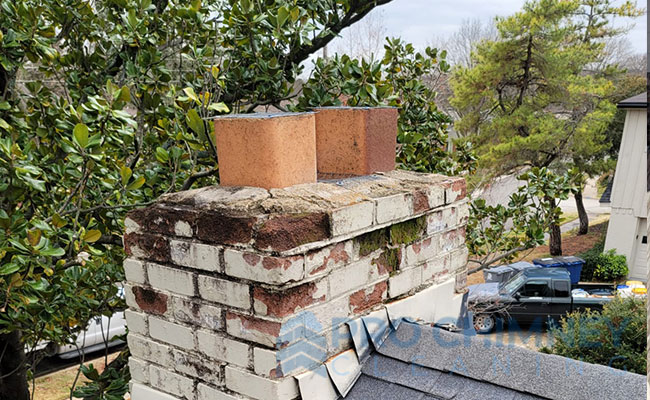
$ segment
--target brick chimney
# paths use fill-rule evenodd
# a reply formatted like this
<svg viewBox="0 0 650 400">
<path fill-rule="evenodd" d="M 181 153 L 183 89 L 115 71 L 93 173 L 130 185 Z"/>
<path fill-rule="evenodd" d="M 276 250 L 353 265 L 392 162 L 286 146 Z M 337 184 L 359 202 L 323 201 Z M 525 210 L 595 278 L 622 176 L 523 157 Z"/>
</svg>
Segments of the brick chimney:
<svg viewBox="0 0 650 400">
<path fill-rule="evenodd" d="M 128 257 L 125 261 L 128 336 L 133 400 L 295 399 L 300 397 L 296 375 L 320 367 L 328 359 L 354 347 L 347 322 L 394 301 L 437 290 L 441 300 L 434 319 L 443 317 L 449 303 L 465 290 L 467 251 L 464 244 L 468 210 L 464 179 L 400 171 L 391 171 L 359 177 L 302 184 L 279 189 L 216 186 L 165 195 L 151 206 L 130 212 L 126 220 L 125 247 Z"/>
</svg>

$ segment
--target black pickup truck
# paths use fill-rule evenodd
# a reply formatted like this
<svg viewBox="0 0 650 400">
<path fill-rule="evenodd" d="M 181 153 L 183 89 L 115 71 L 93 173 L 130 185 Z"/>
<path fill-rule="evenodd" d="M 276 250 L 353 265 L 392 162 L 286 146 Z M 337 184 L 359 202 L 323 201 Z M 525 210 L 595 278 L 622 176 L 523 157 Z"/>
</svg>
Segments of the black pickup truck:
<svg viewBox="0 0 650 400">
<path fill-rule="evenodd" d="M 591 286 L 571 285 L 570 276 L 567 270 L 563 268 L 529 268 L 519 273 L 506 282 L 500 283 L 486 283 L 469 286 L 468 309 L 472 311 L 474 327 L 478 333 L 490 333 L 495 327 L 497 318 L 503 318 L 507 323 L 512 319 L 523 323 L 540 322 L 546 323 L 549 319 L 558 320 L 568 312 L 586 308 L 601 310 L 604 304 L 608 302 L 613 298 L 615 291 L 614 286 Z M 572 289 L 583 289 L 582 296 L 572 295 Z"/>
</svg>

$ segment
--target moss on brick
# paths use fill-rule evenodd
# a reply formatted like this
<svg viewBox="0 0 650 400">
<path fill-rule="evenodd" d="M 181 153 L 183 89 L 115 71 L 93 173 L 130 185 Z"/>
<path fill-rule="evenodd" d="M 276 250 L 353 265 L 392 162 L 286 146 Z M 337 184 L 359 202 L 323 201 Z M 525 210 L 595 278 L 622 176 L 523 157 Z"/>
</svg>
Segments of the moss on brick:
<svg viewBox="0 0 650 400">
<path fill-rule="evenodd" d="M 386 229 L 382 229 L 374 231 L 364 234 L 357 239 L 359 246 L 359 255 L 363 257 L 370 254 L 375 251 L 387 245 L 388 243 L 388 233 Z"/>
<path fill-rule="evenodd" d="M 387 248 L 381 253 L 379 257 L 373 260 L 373 264 L 383 266 L 386 270 L 391 276 L 395 274 L 397 270 L 399 270 L 401 262 L 401 248 Z"/>
<path fill-rule="evenodd" d="M 390 226 L 390 242 L 395 245 L 412 243 L 418 240 L 423 234 L 426 227 L 426 216 L 423 216 L 394 225 Z"/>
</svg>

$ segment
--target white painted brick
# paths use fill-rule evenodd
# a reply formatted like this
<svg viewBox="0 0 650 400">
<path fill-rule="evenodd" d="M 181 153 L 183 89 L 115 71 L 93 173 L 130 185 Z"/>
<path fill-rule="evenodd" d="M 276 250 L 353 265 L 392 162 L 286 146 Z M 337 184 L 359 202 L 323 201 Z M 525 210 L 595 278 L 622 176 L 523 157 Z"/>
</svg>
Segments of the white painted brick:
<svg viewBox="0 0 650 400">
<path fill-rule="evenodd" d="M 142 284 L 146 284 L 146 277 L 144 265 L 141 261 L 131 258 L 126 258 L 123 263 L 124 271 L 125 269 L 126 280 L 132 282 Z"/>
<path fill-rule="evenodd" d="M 174 240 L 170 240 L 170 254 L 172 260 L 175 264 L 211 272 L 215 272 L 220 270 L 220 266 L 219 255 L 220 247 L 186 241 Z"/>
<path fill-rule="evenodd" d="M 193 277 L 192 273 L 175 268 L 151 263 L 147 263 L 147 271 L 150 285 L 156 289 L 161 289 L 190 296 L 195 295 Z"/>
<path fill-rule="evenodd" d="M 134 286 L 128 283 L 125 283 L 123 287 L 124 291 L 125 301 L 127 305 L 128 306 L 135 309 L 140 310 L 140 308 L 136 301 L 135 296 L 132 291 L 133 287 Z"/>
<path fill-rule="evenodd" d="M 405 256 L 404 260 L 407 266 L 412 267 L 425 262 L 437 256 L 441 251 L 439 247 L 440 235 L 438 234 L 407 246 L 405 249 Z"/>
<path fill-rule="evenodd" d="M 331 214 L 331 227 L 333 236 L 337 236 L 359 231 L 369 227 L 374 223 L 374 202 L 362 202 L 334 210 Z"/>
<path fill-rule="evenodd" d="M 149 320 L 149 326 L 150 336 L 155 339 L 186 349 L 191 350 L 195 348 L 193 331 L 191 328 L 173 323 L 150 315 Z"/>
<path fill-rule="evenodd" d="M 171 353 L 171 347 L 152 341 L 147 338 L 131 333 L 129 333 L 127 337 L 127 341 L 132 355 L 140 359 L 147 361 L 154 362 L 160 365 L 171 367 L 173 364 Z"/>
<path fill-rule="evenodd" d="M 317 332 L 321 332 L 332 328 L 335 324 L 337 325 L 342 323 L 347 319 L 350 314 L 350 305 L 349 296 L 344 296 L 337 299 L 330 301 L 309 309 L 309 313 L 304 314 L 316 322 L 305 321 L 305 325 L 309 327 L 312 325 L 319 326 L 322 328 Z M 316 331 L 316 328 L 310 328 L 311 331 Z"/>
<path fill-rule="evenodd" d="M 412 207 L 412 200 L 410 194 L 404 193 L 375 199 L 376 205 L 376 223 L 381 224 L 402 219 L 411 216 L 413 212 Z"/>
<path fill-rule="evenodd" d="M 178 398 L 168 394 L 156 390 L 144 385 L 137 383 L 133 383 L 131 389 L 131 400 L 178 400 Z"/>
<path fill-rule="evenodd" d="M 231 390 L 259 400 L 285 400 L 294 399 L 299 396 L 299 392 L 297 382 L 292 376 L 281 380 L 272 380 L 261 377 L 231 366 L 226 366 L 226 387 Z"/>
<path fill-rule="evenodd" d="M 204 304 L 192 299 L 183 297 L 173 296 L 172 300 L 173 316 L 175 320 L 196 325 L 213 330 L 219 330 L 223 329 L 222 312 L 222 308 L 211 305 Z"/>
<path fill-rule="evenodd" d="M 172 354 L 174 361 L 174 370 L 179 373 L 197 378 L 199 378 L 204 381 L 218 384 L 222 381 L 220 365 L 215 363 L 206 363 L 205 356 L 192 354 L 176 349 L 172 349 Z"/>
<path fill-rule="evenodd" d="M 217 389 L 213 388 L 202 383 L 199 383 L 197 387 L 197 400 L 239 400 L 239 397 L 235 397 L 226 393 L 222 392 Z"/>
<path fill-rule="evenodd" d="M 277 352 L 257 347 L 254 347 L 253 352 L 254 370 L 256 374 L 262 376 L 267 377 L 271 377 L 277 373 L 276 370 L 279 364 L 277 358 Z"/>
<path fill-rule="evenodd" d="M 362 289 L 380 278 L 377 266 L 371 264 L 370 258 L 366 258 L 354 263 L 333 271 L 329 276 L 330 293 L 331 299 L 345 293 Z"/>
<path fill-rule="evenodd" d="M 150 377 L 150 383 L 153 388 L 178 396 L 183 397 L 188 400 L 193 400 L 193 389 L 194 387 L 193 380 L 189 378 L 169 371 L 151 364 L 149 373 Z"/>
<path fill-rule="evenodd" d="M 304 270 L 304 257 L 300 256 L 286 257 L 271 257 L 263 256 L 253 253 L 247 253 L 229 249 L 224 250 L 225 273 L 231 276 L 269 284 L 283 284 L 292 281 L 298 281 L 303 278 Z"/>
<path fill-rule="evenodd" d="M 429 206 L 431 208 L 435 208 L 439 207 L 444 204 L 445 200 L 445 191 L 444 187 L 437 185 L 432 186 L 428 186 L 426 190 Z"/>
<path fill-rule="evenodd" d="M 128 362 L 131 378 L 134 381 L 142 383 L 149 383 L 149 364 L 144 361 L 139 359 L 132 355 L 129 358 Z"/>
<path fill-rule="evenodd" d="M 188 222 L 180 220 L 175 223 L 174 227 L 174 231 L 176 236 L 191 237 L 193 236 L 193 233 L 191 225 Z"/>
<path fill-rule="evenodd" d="M 466 201 L 458 205 L 458 209 L 457 222 L 459 224 L 466 224 L 468 220 L 470 213 L 469 201 Z"/>
<path fill-rule="evenodd" d="M 425 282 L 431 280 L 435 278 L 438 279 L 446 273 L 449 273 L 450 261 L 449 254 L 442 254 L 429 260 L 423 265 L 422 274 L 422 281 Z"/>
<path fill-rule="evenodd" d="M 135 221 L 128 217 L 126 217 L 124 221 L 125 229 L 125 233 L 127 234 L 140 232 L 140 226 Z"/>
<path fill-rule="evenodd" d="M 241 283 L 203 275 L 198 275 L 198 287 L 200 296 L 205 300 L 245 309 L 249 309 L 251 304 L 249 286 Z"/>
<path fill-rule="evenodd" d="M 420 285 L 422 282 L 422 271 L 421 267 L 416 267 L 407 270 L 403 270 L 398 274 L 391 276 L 388 281 L 388 294 L 390 298 L 393 298 L 406 293 Z"/>
<path fill-rule="evenodd" d="M 277 333 L 269 332 L 268 328 L 280 331 L 280 324 L 275 321 L 271 321 L 260 318 L 248 317 L 244 315 L 240 315 L 235 313 L 228 313 L 226 316 L 226 329 L 228 334 L 232 336 L 257 343 L 270 347 L 277 347 Z"/>
<path fill-rule="evenodd" d="M 356 258 L 354 244 L 352 240 L 338 243 L 334 245 L 319 249 L 309 253 L 305 257 L 305 266 L 306 276 L 312 276 L 324 274 L 333 269 L 341 267 L 350 263 Z"/>
<path fill-rule="evenodd" d="M 124 314 L 129 332 L 131 332 L 142 335 L 146 336 L 148 331 L 147 326 L 147 314 L 135 312 L 128 309 L 124 311 Z"/>
<path fill-rule="evenodd" d="M 469 250 L 464 246 L 451 252 L 450 253 L 450 271 L 458 271 L 463 269 L 467 267 Z"/>
<path fill-rule="evenodd" d="M 200 330 L 197 333 L 198 347 L 201 352 L 212 358 L 247 368 L 249 361 L 249 345 L 242 342 L 236 341 L 210 331 Z"/>
</svg>

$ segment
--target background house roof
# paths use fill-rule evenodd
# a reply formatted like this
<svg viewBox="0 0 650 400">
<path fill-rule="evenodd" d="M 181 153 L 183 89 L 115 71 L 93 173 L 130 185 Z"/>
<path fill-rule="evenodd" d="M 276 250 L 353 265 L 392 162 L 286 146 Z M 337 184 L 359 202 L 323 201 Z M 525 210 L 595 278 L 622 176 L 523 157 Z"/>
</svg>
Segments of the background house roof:
<svg viewBox="0 0 650 400">
<path fill-rule="evenodd" d="M 647 108 L 648 104 L 647 92 L 639 94 L 624 100 L 623 100 L 617 104 L 617 108 Z"/>
</svg>

